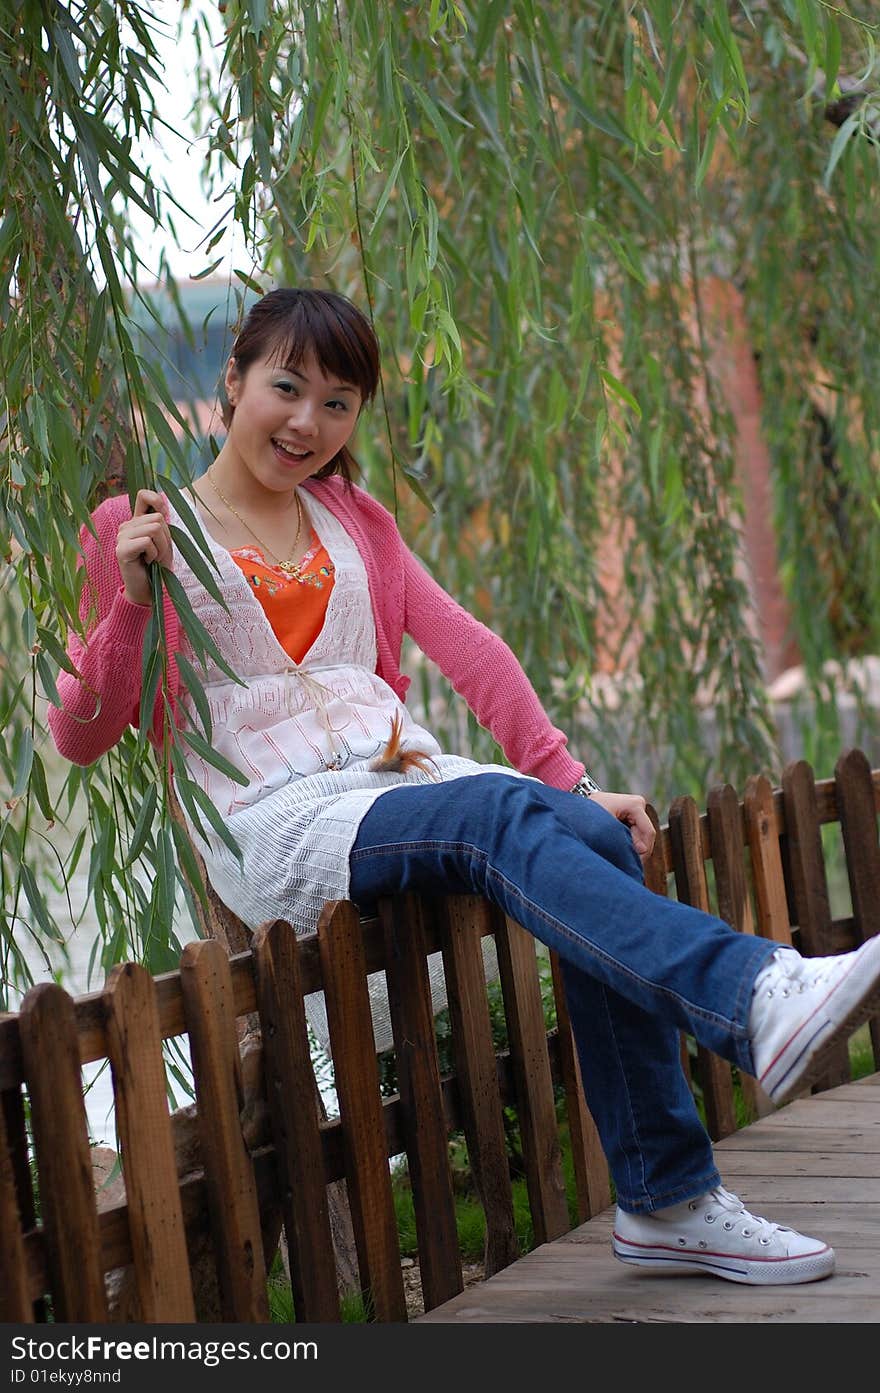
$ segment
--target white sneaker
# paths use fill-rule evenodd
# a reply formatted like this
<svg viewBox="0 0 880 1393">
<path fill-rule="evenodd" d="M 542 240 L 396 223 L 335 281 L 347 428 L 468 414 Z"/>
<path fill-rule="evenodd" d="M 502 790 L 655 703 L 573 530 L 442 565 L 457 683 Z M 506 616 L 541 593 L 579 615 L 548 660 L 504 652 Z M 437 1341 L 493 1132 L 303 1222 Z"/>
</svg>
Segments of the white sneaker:
<svg viewBox="0 0 880 1393">
<path fill-rule="evenodd" d="M 633 1214 L 617 1209 L 612 1243 L 614 1255 L 621 1261 L 655 1271 L 701 1273 L 744 1284 L 763 1285 L 805 1283 L 830 1276 L 834 1271 L 835 1253 L 827 1244 L 749 1213 L 737 1196 L 720 1186 L 703 1196 L 650 1214 Z"/>
<path fill-rule="evenodd" d="M 867 940 L 858 950 L 837 956 L 805 958 L 789 947 L 778 950 L 759 974 L 755 982 L 749 1025 L 756 1078 L 772 1101 L 779 1106 L 814 1081 L 824 1070 L 835 1047 L 880 1007 L 880 934 Z"/>
</svg>

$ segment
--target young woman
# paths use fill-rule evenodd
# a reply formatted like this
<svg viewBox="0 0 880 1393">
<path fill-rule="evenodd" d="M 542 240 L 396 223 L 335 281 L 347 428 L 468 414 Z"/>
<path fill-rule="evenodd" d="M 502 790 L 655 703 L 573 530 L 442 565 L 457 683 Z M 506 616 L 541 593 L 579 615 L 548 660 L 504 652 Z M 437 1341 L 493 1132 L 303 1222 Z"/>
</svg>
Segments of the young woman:
<svg viewBox="0 0 880 1393">
<path fill-rule="evenodd" d="M 92 762 L 138 722 L 142 643 L 151 603 L 149 565 L 175 570 L 199 618 L 244 685 L 210 662 L 202 674 L 211 714 L 214 747 L 249 778 L 244 788 L 182 744 L 189 771 L 221 813 L 242 851 L 241 866 L 214 832 L 200 842 L 214 888 L 247 924 L 286 917 L 298 933 L 314 927 L 324 901 L 348 897 L 363 906 L 407 889 L 483 893 L 560 955 L 588 1101 L 602 1138 L 618 1197 L 613 1251 L 624 1261 L 667 1270 L 697 1270 L 752 1284 L 810 1281 L 833 1272 L 834 1252 L 824 1243 L 751 1215 L 723 1186 L 679 1062 L 680 1029 L 759 1079 L 774 1102 L 784 1102 L 820 1074 L 831 1048 L 863 1021 L 880 1000 L 880 937 L 850 955 L 810 960 L 645 889 L 640 858 L 651 850 L 654 833 L 642 796 L 600 791 L 549 720 L 510 648 L 441 590 L 406 547 L 390 514 L 350 481 L 349 440 L 378 382 L 378 348 L 370 323 L 338 294 L 277 289 L 253 306 L 233 346 L 225 374 L 227 436 L 216 459 L 194 488 L 193 509 L 217 564 L 225 609 L 204 589 L 172 542 L 168 522 L 186 526 L 163 494 L 141 490 L 132 512 L 126 497 L 106 499 L 83 534 L 85 644 L 74 638 L 69 652 L 80 674 L 58 677 L 62 707 L 49 713 L 58 750 L 80 764 Z M 403 704 L 408 684 L 399 667 L 404 631 L 439 666 L 514 767 L 487 766 L 444 752 Z M 169 680 L 184 730 L 193 705 L 173 663 Z M 175 612 L 165 599 L 169 652 L 188 652 Z M 152 736 L 161 743 L 161 705 L 157 702 Z"/>
</svg>

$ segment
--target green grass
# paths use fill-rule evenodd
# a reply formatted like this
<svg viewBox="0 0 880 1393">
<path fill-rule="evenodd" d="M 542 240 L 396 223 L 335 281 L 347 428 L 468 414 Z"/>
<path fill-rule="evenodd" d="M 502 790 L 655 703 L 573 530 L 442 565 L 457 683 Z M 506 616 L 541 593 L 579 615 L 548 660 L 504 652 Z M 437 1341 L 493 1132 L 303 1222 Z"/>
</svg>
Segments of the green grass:
<svg viewBox="0 0 880 1393">
<path fill-rule="evenodd" d="M 290 1324 L 295 1322 L 295 1316 L 292 1291 L 285 1274 L 279 1250 L 275 1256 L 268 1278 L 267 1286 L 271 1321 L 275 1323 Z"/>
<path fill-rule="evenodd" d="M 849 1048 L 851 1067 L 851 1074 L 853 1081 L 875 1072 L 874 1057 L 869 1025 L 865 1024 L 850 1039 Z"/>
<path fill-rule="evenodd" d="M 472 1190 L 454 1195 L 454 1204 L 459 1248 L 463 1261 L 480 1262 L 484 1255 L 486 1224 L 482 1206 Z M 417 1258 L 418 1252 L 413 1198 L 408 1176 L 403 1171 L 392 1179 L 392 1191 L 400 1238 L 402 1256 Z M 512 1181 L 512 1191 L 515 1229 L 522 1252 L 529 1251 L 535 1244 L 525 1179 L 517 1178 Z"/>
<path fill-rule="evenodd" d="M 283 1268 L 280 1251 L 275 1256 L 267 1284 L 271 1323 L 296 1324 L 292 1291 Z M 367 1305 L 361 1293 L 357 1292 L 344 1293 L 341 1303 L 341 1315 L 343 1323 L 368 1323 L 370 1316 Z"/>
</svg>

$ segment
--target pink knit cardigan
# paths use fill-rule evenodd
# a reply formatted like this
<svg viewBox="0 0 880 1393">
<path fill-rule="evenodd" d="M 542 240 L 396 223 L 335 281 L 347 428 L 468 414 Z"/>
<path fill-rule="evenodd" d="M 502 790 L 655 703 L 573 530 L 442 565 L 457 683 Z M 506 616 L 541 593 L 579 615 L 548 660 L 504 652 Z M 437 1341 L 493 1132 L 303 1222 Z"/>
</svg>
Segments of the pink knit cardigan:
<svg viewBox="0 0 880 1393">
<path fill-rule="evenodd" d="M 404 543 L 391 513 L 360 488 L 350 489 L 337 477 L 304 485 L 339 519 L 359 550 L 367 573 L 377 637 L 377 673 L 404 700 L 410 680 L 399 671 L 404 631 L 433 660 L 470 707 L 480 724 L 490 731 L 514 767 L 559 788 L 570 788 L 585 770 L 566 750 L 566 736 L 552 725 L 516 657 L 504 641 L 460 606 L 431 578 Z M 106 499 L 91 516 L 96 535 L 83 527 L 80 540 L 88 579 L 82 590 L 81 616 L 88 638 L 71 635 L 67 651 L 80 676 L 60 672 L 57 685 L 63 708 L 49 707 L 49 726 L 60 753 L 73 762 L 86 766 L 116 744 L 128 724 L 138 726 L 143 638 L 151 610 L 126 599 L 115 552 L 118 527 L 132 515 L 127 495 Z M 169 691 L 173 703 L 180 688 L 180 674 L 173 655 L 183 647 L 180 622 L 166 593 L 164 611 L 169 656 Z M 161 747 L 163 702 L 158 694 L 150 735 L 155 746 Z"/>
</svg>

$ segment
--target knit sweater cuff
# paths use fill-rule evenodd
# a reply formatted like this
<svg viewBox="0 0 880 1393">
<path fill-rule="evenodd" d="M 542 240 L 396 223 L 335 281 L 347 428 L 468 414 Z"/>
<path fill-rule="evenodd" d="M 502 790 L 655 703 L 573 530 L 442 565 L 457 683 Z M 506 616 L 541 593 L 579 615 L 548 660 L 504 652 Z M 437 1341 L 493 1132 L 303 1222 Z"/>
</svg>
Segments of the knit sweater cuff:
<svg viewBox="0 0 880 1393">
<path fill-rule="evenodd" d="M 566 791 L 570 790 L 585 771 L 583 764 L 573 759 L 564 748 L 555 750 L 552 754 L 530 769 L 529 772 L 546 784 Z"/>
<path fill-rule="evenodd" d="M 139 651 L 143 642 L 144 633 L 151 614 L 151 605 L 143 605 L 133 602 L 126 596 L 124 588 L 120 587 L 115 596 L 107 616 L 107 638 L 122 647 L 137 647 Z"/>
</svg>

